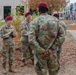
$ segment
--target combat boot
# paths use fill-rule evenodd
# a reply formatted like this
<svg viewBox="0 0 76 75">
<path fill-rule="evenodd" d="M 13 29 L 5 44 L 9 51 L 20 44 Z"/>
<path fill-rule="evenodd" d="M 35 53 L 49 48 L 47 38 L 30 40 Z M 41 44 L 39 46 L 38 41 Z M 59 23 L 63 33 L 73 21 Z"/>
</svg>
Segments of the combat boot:
<svg viewBox="0 0 76 75">
<path fill-rule="evenodd" d="M 7 71 L 4 67 L 3 69 L 3 73 L 6 74 L 7 74 Z"/>
<path fill-rule="evenodd" d="M 4 64 L 3 66 L 3 73 L 6 74 L 7 74 L 6 66 Z"/>
<path fill-rule="evenodd" d="M 17 73 L 13 70 L 12 71 L 12 66 L 9 66 L 9 72 L 13 73 Z"/>
<path fill-rule="evenodd" d="M 25 67 L 27 64 L 24 60 L 23 62 L 22 60 L 21 67 Z"/>
</svg>

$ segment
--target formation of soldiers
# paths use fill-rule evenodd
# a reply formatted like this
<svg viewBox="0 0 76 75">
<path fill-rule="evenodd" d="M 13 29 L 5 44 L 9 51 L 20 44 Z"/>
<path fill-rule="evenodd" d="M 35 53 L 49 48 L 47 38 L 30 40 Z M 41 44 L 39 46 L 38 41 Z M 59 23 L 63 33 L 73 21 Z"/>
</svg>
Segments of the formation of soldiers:
<svg viewBox="0 0 76 75">
<path fill-rule="evenodd" d="M 37 74 L 38 75 L 47 75 L 47 69 L 49 74 L 50 75 L 57 75 L 60 68 L 59 60 L 60 58 L 60 54 L 62 49 L 62 45 L 65 40 L 66 30 L 66 24 L 58 19 L 59 17 L 57 13 L 52 16 L 53 15 L 48 15 L 49 6 L 48 5 L 46 2 L 40 2 L 38 6 L 39 16 L 32 21 L 31 22 L 31 17 L 32 17 L 30 13 L 31 12 L 27 12 L 25 15 L 25 20 L 23 21 L 22 22 L 20 26 L 21 36 L 20 42 L 21 42 L 22 59 L 22 65 L 23 67 L 26 63 L 27 51 L 29 48 L 30 55 L 34 57 L 34 59 L 31 58 L 32 61 L 34 61 L 34 64 L 35 70 Z M 12 22 L 13 18 L 11 16 L 7 16 L 5 19 L 5 25 L 3 25 L 0 29 L 0 34 L 3 39 L 3 47 L 2 51 L 3 59 L 2 66 L 3 64 L 3 69 L 4 73 L 7 73 L 6 66 L 7 57 L 9 60 L 9 72 L 15 72 L 12 69 L 13 64 L 15 47 L 13 46 L 15 46 L 14 39 L 16 36 L 16 31 L 15 27 L 12 26 Z"/>
</svg>

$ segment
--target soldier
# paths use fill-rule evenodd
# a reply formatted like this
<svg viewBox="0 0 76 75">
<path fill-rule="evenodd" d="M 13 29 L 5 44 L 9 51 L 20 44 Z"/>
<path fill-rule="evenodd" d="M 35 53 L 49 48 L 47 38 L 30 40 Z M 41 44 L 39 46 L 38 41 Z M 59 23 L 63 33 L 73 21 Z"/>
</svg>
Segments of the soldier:
<svg viewBox="0 0 76 75">
<path fill-rule="evenodd" d="M 66 25 L 63 21 L 59 20 L 59 24 L 63 27 L 64 31 L 64 35 L 66 36 L 67 25 L 66 27 Z M 62 46 L 58 46 L 58 48 L 57 55 L 59 60 L 60 58 L 60 54 L 62 50 L 62 47 L 61 49 Z M 54 15 L 53 16 L 57 18 L 58 20 L 59 18 L 59 14 L 58 13 L 54 13 Z"/>
<path fill-rule="evenodd" d="M 38 17 L 31 22 L 30 25 L 30 31 L 31 33 L 29 35 L 29 41 L 33 49 L 34 58 L 34 62 L 35 68 L 37 75 L 47 75 L 47 69 L 49 73 L 49 75 L 56 75 L 58 74 L 59 64 L 57 56 L 57 47 L 58 45 L 62 45 L 65 39 L 64 35 L 64 31 L 63 29 L 59 24 L 59 23 L 58 19 L 54 17 L 47 14 L 47 13 L 49 9 L 48 4 L 45 2 L 40 2 L 38 6 L 39 10 L 39 17 Z"/>
<path fill-rule="evenodd" d="M 9 59 L 8 64 L 9 62 L 9 72 L 14 72 L 12 69 L 13 62 L 14 56 L 14 52 L 15 48 L 14 50 L 15 46 L 14 48 L 15 42 L 14 41 L 14 37 L 16 37 L 16 31 L 14 27 L 14 26 L 11 25 L 12 23 L 13 18 L 11 16 L 7 16 L 5 19 L 6 24 L 2 26 L 0 32 L 1 30 L 1 36 L 3 40 L 3 47 L 2 51 L 3 61 L 2 63 L 3 67 L 3 72 L 6 73 L 7 73 L 6 69 L 6 65 L 7 57 Z"/>
<path fill-rule="evenodd" d="M 64 34 L 66 35 L 67 26 L 66 25 L 62 20 L 59 20 L 60 25 L 62 26 L 64 30 Z M 58 13 L 54 13 L 54 15 L 53 16 L 57 18 L 58 20 L 59 18 L 59 14 Z"/>
<path fill-rule="evenodd" d="M 28 38 L 29 25 L 30 22 L 32 17 L 30 12 L 27 12 L 25 15 L 25 20 L 21 23 L 20 27 L 21 33 L 21 38 L 20 42 L 21 40 L 21 45 L 22 57 L 22 62 L 21 67 L 24 67 L 27 63 L 25 61 L 27 57 L 27 50 L 29 49 L 30 54 L 32 57 L 32 50 L 30 48 Z"/>
</svg>

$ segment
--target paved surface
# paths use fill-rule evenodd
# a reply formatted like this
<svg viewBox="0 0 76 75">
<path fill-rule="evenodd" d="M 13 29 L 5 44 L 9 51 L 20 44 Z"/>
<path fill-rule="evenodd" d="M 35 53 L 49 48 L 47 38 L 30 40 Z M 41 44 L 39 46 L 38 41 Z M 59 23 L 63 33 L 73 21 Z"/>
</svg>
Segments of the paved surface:
<svg viewBox="0 0 76 75">
<path fill-rule="evenodd" d="M 71 33 L 71 34 L 74 38 L 76 41 L 76 30 L 68 30 L 66 31 Z"/>
</svg>

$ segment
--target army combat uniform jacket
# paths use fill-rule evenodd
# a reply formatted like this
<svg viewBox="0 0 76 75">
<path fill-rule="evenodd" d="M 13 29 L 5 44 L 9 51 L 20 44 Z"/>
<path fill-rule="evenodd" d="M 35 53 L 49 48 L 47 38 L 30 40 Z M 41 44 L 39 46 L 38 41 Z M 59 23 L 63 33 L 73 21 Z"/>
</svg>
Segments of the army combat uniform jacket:
<svg viewBox="0 0 76 75">
<path fill-rule="evenodd" d="M 3 46 L 2 50 L 3 60 L 3 63 L 2 61 L 3 67 L 6 66 L 7 58 L 7 55 L 9 60 L 8 63 L 9 61 L 9 66 L 12 66 L 14 58 L 14 53 L 15 49 L 14 45 L 15 47 L 14 37 L 16 37 L 16 30 L 15 30 L 14 26 L 10 25 L 12 26 L 5 25 L 4 24 L 1 28 L 0 32 L 2 33 L 0 34 L 3 40 Z M 14 30 L 10 35 L 9 33 L 11 29 L 14 29 Z"/>
<path fill-rule="evenodd" d="M 21 33 L 21 37 L 20 41 L 23 42 L 29 43 L 28 42 L 28 35 L 29 27 L 29 23 L 27 21 L 23 21 L 20 26 Z"/>
<path fill-rule="evenodd" d="M 58 19 L 54 18 L 56 17 L 51 16 L 46 13 L 44 13 L 42 14 L 31 22 L 30 25 L 30 31 L 31 33 L 29 35 L 29 41 L 31 44 L 33 48 L 34 60 L 35 68 L 38 74 L 39 72 L 43 73 L 41 72 L 45 73 L 41 75 L 46 75 L 46 74 L 45 70 L 46 72 L 46 67 L 45 63 L 46 63 L 50 72 L 50 75 L 51 75 L 52 72 L 52 74 L 53 75 L 57 75 L 55 74 L 54 74 L 53 73 L 57 71 L 59 67 L 57 55 L 57 46 L 62 46 L 63 43 L 65 39 L 64 32 L 64 31 L 63 27 L 59 25 L 59 23 Z M 45 50 L 49 50 L 50 48 L 52 51 L 52 52 L 49 57 L 45 57 L 44 54 Z"/>
<path fill-rule="evenodd" d="M 14 45 L 15 43 L 13 38 L 16 37 L 16 31 L 14 27 L 14 26 L 11 25 L 11 26 L 4 25 L 2 26 L 0 32 L 1 30 L 1 36 L 3 40 L 3 45 Z M 14 29 L 13 33 L 11 34 L 9 34 L 10 30 L 10 29 Z"/>
</svg>

